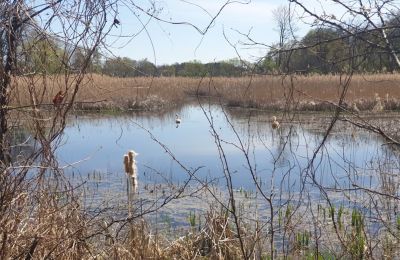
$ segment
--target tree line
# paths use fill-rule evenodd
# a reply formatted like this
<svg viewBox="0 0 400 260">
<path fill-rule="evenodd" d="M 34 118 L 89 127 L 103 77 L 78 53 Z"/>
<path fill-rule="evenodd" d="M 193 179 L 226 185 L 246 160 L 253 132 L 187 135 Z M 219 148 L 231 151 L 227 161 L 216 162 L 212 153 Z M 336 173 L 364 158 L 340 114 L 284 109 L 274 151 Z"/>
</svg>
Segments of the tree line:
<svg viewBox="0 0 400 260">
<path fill-rule="evenodd" d="M 281 48 L 273 48 L 258 67 L 264 74 L 274 70 L 278 70 L 286 73 L 295 72 L 307 74 L 312 73 L 324 74 L 345 72 L 351 69 L 358 72 L 363 73 L 393 72 L 397 70 L 398 66 L 391 52 L 385 48 L 382 48 L 385 44 L 376 40 L 386 41 L 379 34 L 380 32 L 369 29 L 364 31 L 354 32 L 358 36 L 351 35 L 343 31 L 326 27 L 323 27 L 311 30 L 298 42 L 288 42 Z M 396 54 L 400 53 L 400 37 L 399 21 L 392 21 L 393 28 L 388 30 L 388 40 L 391 44 Z"/>
<path fill-rule="evenodd" d="M 379 36 L 379 32 L 368 28 L 360 29 L 350 34 L 345 30 L 320 26 L 316 29 L 312 29 L 303 37 L 299 40 L 282 41 L 272 46 L 266 56 L 253 63 L 235 58 L 223 61 L 208 63 L 202 63 L 196 60 L 168 65 L 156 65 L 147 59 L 137 60 L 126 57 L 103 58 L 98 50 L 93 54 L 88 68 L 88 72 L 103 74 L 116 77 L 163 76 L 196 77 L 211 76 L 234 77 L 256 74 L 262 75 L 279 73 L 324 74 L 344 72 L 351 68 L 363 73 L 395 72 L 397 66 L 392 54 L 387 50 L 381 47 L 385 43 L 379 44 L 376 39 L 386 40 Z M 54 40 L 33 38 L 28 42 L 18 60 L 22 72 L 58 74 L 64 68 L 71 70 L 79 70 L 86 56 L 86 50 L 82 48 L 76 48 L 70 53 L 65 46 L 61 46 Z M 387 22 L 387 37 L 396 53 L 400 52 L 400 22 L 396 17 Z M 69 62 L 68 66 L 62 66 L 63 62 Z"/>
</svg>

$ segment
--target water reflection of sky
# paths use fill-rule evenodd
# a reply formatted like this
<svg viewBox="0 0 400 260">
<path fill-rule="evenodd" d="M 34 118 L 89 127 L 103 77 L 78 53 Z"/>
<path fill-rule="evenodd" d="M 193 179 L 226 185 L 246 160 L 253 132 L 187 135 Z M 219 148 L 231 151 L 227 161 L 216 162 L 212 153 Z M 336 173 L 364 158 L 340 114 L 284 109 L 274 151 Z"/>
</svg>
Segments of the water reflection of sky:
<svg viewBox="0 0 400 260">
<path fill-rule="evenodd" d="M 188 176 L 154 140 L 138 124 L 149 130 L 159 141 L 167 146 L 178 160 L 191 170 L 203 166 L 196 175 L 203 180 L 224 176 L 216 145 L 208 121 L 200 107 L 191 105 L 185 107 L 179 112 L 182 122 L 177 129 L 175 122 L 175 112 L 161 117 L 149 115 L 129 115 L 79 116 L 69 124 L 65 130 L 62 145 L 58 150 L 58 155 L 64 165 L 87 159 L 70 167 L 68 171 L 85 175 L 94 171 L 106 173 L 108 183 L 123 183 L 124 174 L 122 164 L 123 154 L 132 149 L 139 153 L 137 160 L 139 171 L 139 181 L 150 182 L 158 180 L 156 171 L 176 182 L 185 180 Z M 355 137 L 350 130 L 337 130 L 329 137 L 328 141 L 316 158 L 313 166 L 315 170 L 311 173 L 305 170 L 317 146 L 322 139 L 321 128 L 319 132 L 297 124 L 290 127 L 285 122 L 280 130 L 272 130 L 269 121 L 270 115 L 258 115 L 252 118 L 250 125 L 245 113 L 241 116 L 229 117 L 249 154 L 249 159 L 259 178 L 263 181 L 265 186 L 270 186 L 271 177 L 277 189 L 289 189 L 298 188 L 303 176 L 314 174 L 319 182 L 331 187 L 339 186 L 344 187 L 349 186 L 349 180 L 363 184 L 369 181 L 370 168 L 376 167 L 376 163 L 392 156 L 390 151 L 382 148 L 380 139 L 366 132 L 358 132 Z M 240 144 L 221 110 L 218 106 L 211 106 L 206 112 L 212 119 L 216 130 L 223 142 L 222 146 L 232 173 L 235 187 L 253 188 L 253 182 L 243 152 L 237 148 Z M 220 186 L 226 183 L 221 179 Z"/>
</svg>

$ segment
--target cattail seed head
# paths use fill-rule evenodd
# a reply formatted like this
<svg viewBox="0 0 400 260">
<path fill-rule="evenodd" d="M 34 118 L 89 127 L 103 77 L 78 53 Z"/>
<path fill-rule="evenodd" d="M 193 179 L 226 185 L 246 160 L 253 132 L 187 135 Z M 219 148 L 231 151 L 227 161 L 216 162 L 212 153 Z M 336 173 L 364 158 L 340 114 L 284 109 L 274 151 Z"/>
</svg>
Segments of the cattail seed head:
<svg viewBox="0 0 400 260">
<path fill-rule="evenodd" d="M 134 161 L 134 158 L 139 154 L 135 152 L 136 151 L 131 150 L 128 152 L 128 156 L 130 161 Z"/>
<path fill-rule="evenodd" d="M 125 173 L 127 173 L 128 175 L 129 171 L 129 157 L 128 155 L 124 155 L 124 161 Z"/>
</svg>

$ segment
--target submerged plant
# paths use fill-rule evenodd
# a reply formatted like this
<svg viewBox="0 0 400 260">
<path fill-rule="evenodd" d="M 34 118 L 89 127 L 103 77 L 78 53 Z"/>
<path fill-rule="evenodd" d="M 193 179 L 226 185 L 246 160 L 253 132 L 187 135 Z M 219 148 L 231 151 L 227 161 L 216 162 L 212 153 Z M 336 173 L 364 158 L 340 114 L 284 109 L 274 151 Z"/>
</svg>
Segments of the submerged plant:
<svg viewBox="0 0 400 260">
<path fill-rule="evenodd" d="M 311 234 L 309 231 L 303 231 L 305 232 L 300 232 L 296 234 L 296 244 L 298 248 L 302 250 L 308 248 L 310 244 Z"/>
<path fill-rule="evenodd" d="M 400 216 L 397 216 L 396 221 L 397 230 L 400 231 Z"/>
<path fill-rule="evenodd" d="M 343 212 L 344 210 L 343 205 L 341 205 L 338 211 L 337 221 L 338 223 L 339 230 L 342 230 L 343 229 L 343 225 L 342 218 Z"/>
<path fill-rule="evenodd" d="M 282 224 L 282 215 L 283 217 L 282 211 L 283 210 L 279 209 L 278 214 L 278 220 L 279 228 Z"/>
<path fill-rule="evenodd" d="M 360 211 L 356 209 L 353 209 L 352 214 L 351 222 L 352 230 L 351 234 L 349 237 L 349 251 L 353 259 L 362 259 L 367 249 L 364 232 L 363 231 L 364 226 L 363 217 Z"/>
<path fill-rule="evenodd" d="M 196 225 L 196 217 L 195 212 L 191 211 L 189 213 L 188 220 L 191 227 L 195 227 Z"/>
<path fill-rule="evenodd" d="M 352 213 L 351 226 L 355 228 L 357 232 L 361 232 L 360 231 L 363 225 L 363 221 L 361 213 L 356 209 L 353 209 Z"/>
<path fill-rule="evenodd" d="M 335 208 L 333 204 L 329 209 L 329 217 L 333 219 L 334 217 L 335 212 Z"/>
</svg>

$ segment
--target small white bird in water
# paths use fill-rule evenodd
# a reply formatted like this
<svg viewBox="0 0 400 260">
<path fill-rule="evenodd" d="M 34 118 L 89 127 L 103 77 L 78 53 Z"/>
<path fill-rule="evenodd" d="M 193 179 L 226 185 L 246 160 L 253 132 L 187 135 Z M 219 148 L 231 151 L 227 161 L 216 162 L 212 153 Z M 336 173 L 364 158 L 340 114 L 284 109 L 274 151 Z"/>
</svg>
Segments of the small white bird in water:
<svg viewBox="0 0 400 260">
<path fill-rule="evenodd" d="M 276 117 L 274 115 L 272 118 L 272 128 L 275 129 L 279 128 L 280 126 L 279 122 L 278 122 Z"/>
<path fill-rule="evenodd" d="M 176 124 L 180 124 L 181 122 L 181 120 L 177 114 L 176 115 L 176 119 L 175 120 Z"/>
</svg>

